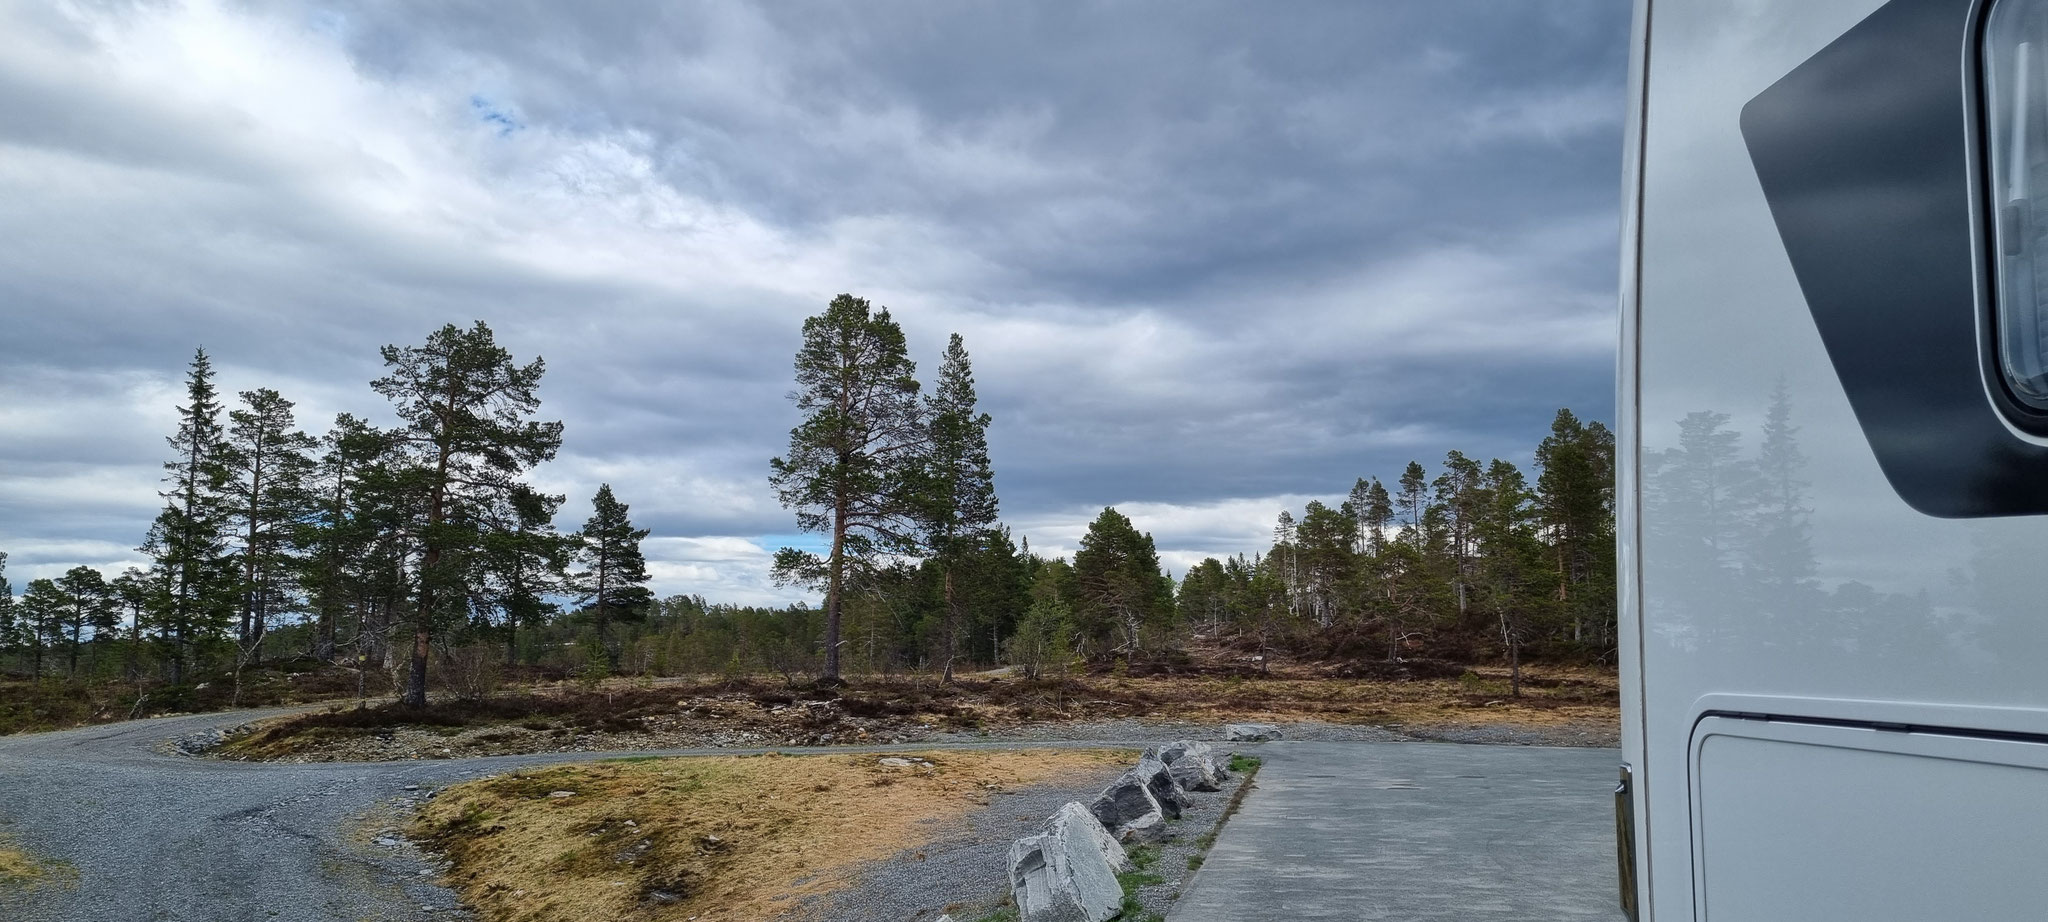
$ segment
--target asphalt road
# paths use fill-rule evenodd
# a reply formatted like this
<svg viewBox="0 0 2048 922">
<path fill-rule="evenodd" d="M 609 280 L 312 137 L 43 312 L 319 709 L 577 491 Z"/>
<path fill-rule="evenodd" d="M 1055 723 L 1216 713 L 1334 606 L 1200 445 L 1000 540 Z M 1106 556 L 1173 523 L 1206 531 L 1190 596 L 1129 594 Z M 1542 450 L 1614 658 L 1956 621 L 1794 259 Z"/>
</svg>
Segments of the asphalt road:
<svg viewBox="0 0 2048 922">
<path fill-rule="evenodd" d="M 379 826 L 397 823 L 407 801 L 437 786 L 525 766 L 603 758 L 588 752 L 438 761 L 309 765 L 221 762 L 165 753 L 165 741 L 281 711 L 157 719 L 53 733 L 0 737 L 0 828 L 35 854 L 63 862 L 76 872 L 75 880 L 27 889 L 0 889 L 0 920 L 16 922 L 352 922 L 466 918 L 452 892 L 432 884 L 438 869 L 403 841 L 375 841 Z M 1614 919 L 1610 800 L 1615 751 L 1418 743 L 1300 743 L 1257 746 L 1268 764 L 1173 915 L 1174 922 L 1345 919 Z M 834 747 L 832 753 L 964 747 L 910 746 Z M 694 749 L 629 755 L 736 755 L 742 750 Z"/>
<path fill-rule="evenodd" d="M 1169 918 L 1171 922 L 1268 922 L 1328 919 L 1422 922 L 1426 920 L 1619 920 L 1611 799 L 1619 751 L 1426 743 L 1278 743 L 1242 747 L 1265 760 L 1255 784 Z"/>
</svg>

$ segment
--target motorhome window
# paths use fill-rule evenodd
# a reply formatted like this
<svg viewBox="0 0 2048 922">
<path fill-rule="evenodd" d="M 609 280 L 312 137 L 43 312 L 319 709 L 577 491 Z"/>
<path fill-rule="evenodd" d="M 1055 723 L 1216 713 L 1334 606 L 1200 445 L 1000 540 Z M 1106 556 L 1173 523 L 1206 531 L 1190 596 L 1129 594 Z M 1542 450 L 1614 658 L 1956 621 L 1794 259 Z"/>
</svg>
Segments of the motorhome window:
<svg viewBox="0 0 2048 922">
<path fill-rule="evenodd" d="M 2048 197 L 2048 0 L 2002 0 L 1993 6 L 1986 22 L 1982 60 L 1991 217 L 1993 226 L 1996 291 L 1992 312 L 1998 359 L 2009 390 L 2024 404 L 2048 411 L 2048 285 Z"/>
</svg>

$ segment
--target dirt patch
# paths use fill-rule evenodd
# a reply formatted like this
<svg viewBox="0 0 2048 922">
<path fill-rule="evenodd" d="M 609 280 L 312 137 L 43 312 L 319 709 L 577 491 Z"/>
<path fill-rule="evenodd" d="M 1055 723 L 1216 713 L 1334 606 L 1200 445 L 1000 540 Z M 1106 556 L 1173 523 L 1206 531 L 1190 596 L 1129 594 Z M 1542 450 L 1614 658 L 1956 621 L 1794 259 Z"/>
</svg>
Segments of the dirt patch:
<svg viewBox="0 0 2048 922">
<path fill-rule="evenodd" d="M 996 792 L 1098 773 L 1136 758 L 1136 753 L 1113 750 L 1030 750 L 1003 752 L 957 752 L 620 760 L 528 771 L 451 786 L 425 805 L 410 832 L 452 862 L 448 881 L 489 922 L 568 922 L 594 918 L 629 920 L 759 920 L 846 884 L 859 865 L 917 848 L 932 838 L 941 823 L 987 806 Z"/>
<path fill-rule="evenodd" d="M 1262 675 L 1092 675 L 1059 680 L 974 675 L 949 684 L 907 679 L 859 679 L 843 687 L 805 687 L 746 680 L 671 681 L 660 684 L 540 689 L 476 701 L 442 700 L 423 710 L 384 705 L 359 710 L 347 707 L 275 720 L 232 736 L 215 754 L 230 759 L 309 761 L 372 761 L 554 752 L 925 742 L 967 734 L 1014 735 L 1021 731 L 1103 721 L 1161 721 L 1208 724 L 1247 720 L 1385 727 L 1415 736 L 1478 727 L 1542 729 L 1613 725 L 1618 721 L 1617 684 L 1611 672 L 1544 668 L 1527 672 L 1522 697 L 1511 696 L 1506 669 L 1462 667 L 1449 679 L 1442 664 L 1388 667 L 1338 664 L 1276 669 Z M 1406 670 L 1413 677 L 1331 678 L 1333 670 Z"/>
</svg>

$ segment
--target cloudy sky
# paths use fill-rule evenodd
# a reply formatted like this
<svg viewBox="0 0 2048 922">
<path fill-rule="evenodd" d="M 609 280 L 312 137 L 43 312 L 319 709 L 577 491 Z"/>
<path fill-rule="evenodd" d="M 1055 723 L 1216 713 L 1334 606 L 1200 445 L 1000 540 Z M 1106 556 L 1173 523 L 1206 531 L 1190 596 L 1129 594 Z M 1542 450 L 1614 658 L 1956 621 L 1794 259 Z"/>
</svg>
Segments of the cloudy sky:
<svg viewBox="0 0 2048 922">
<path fill-rule="evenodd" d="M 658 590 L 747 603 L 798 597 L 768 583 L 767 556 L 794 528 L 766 487 L 766 460 L 783 449 L 795 415 L 786 398 L 800 321 L 844 291 L 890 307 L 929 374 L 950 331 L 966 337 L 987 411 L 1005 520 L 1042 552 L 1068 552 L 1100 507 L 1115 504 L 1155 537 L 1175 573 L 1202 556 L 1261 550 L 1278 511 L 1454 449 L 1524 462 L 1558 406 L 1611 420 L 1619 156 L 1627 21 L 1626 0 L 1388 0 L 1370 3 L 683 3 L 611 4 L 0 0 L 0 540 L 14 585 L 82 563 L 114 569 L 138 559 L 186 361 L 201 344 L 214 356 L 224 393 L 268 385 L 298 403 L 301 424 L 317 434 L 338 411 L 389 418 L 366 382 L 382 373 L 377 346 L 418 342 L 440 324 L 485 319 L 518 357 L 545 356 L 544 413 L 568 424 L 564 451 L 537 479 L 570 497 L 561 523 L 580 524 L 597 483 L 609 481 L 645 528 Z"/>
</svg>

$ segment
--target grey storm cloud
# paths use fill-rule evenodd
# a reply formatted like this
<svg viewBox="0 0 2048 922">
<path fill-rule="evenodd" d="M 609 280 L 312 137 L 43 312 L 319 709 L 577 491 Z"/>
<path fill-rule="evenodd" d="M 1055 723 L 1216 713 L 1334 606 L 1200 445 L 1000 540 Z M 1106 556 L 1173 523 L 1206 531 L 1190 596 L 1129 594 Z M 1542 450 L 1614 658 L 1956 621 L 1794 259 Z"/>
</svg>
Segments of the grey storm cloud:
<svg viewBox="0 0 2048 922">
<path fill-rule="evenodd" d="M 858 4 L 244 3 L 195 1 L 0 7 L 0 311 L 10 344 L 0 381 L 0 533 L 19 578 L 131 560 L 149 518 L 184 363 L 199 344 L 215 355 L 223 390 L 275 386 L 315 432 L 341 410 L 377 416 L 378 345 L 416 341 L 441 323 L 486 319 L 517 354 L 546 357 L 545 412 L 569 423 L 564 453 L 537 478 L 572 497 L 563 524 L 580 523 L 589 493 L 608 480 L 654 534 L 656 588 L 747 601 L 784 597 L 766 583 L 766 551 L 794 527 L 766 490 L 765 467 L 795 420 L 785 398 L 799 321 L 844 290 L 892 307 L 929 372 L 948 332 L 961 331 L 976 362 L 1008 522 L 1042 548 L 1066 551 L 1102 504 L 1125 507 L 1178 568 L 1205 554 L 1256 550 L 1277 509 L 1454 449 L 1523 461 L 1559 405 L 1610 418 L 1618 178 L 1628 4 L 1621 2 Z"/>
</svg>

